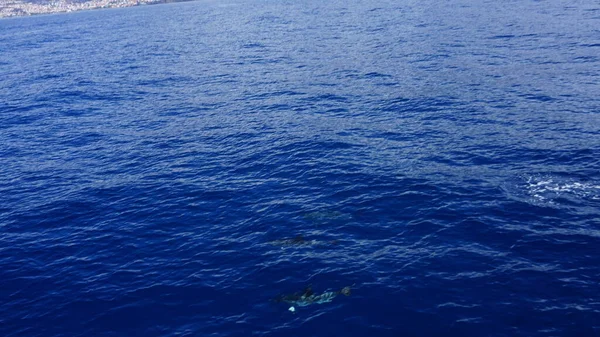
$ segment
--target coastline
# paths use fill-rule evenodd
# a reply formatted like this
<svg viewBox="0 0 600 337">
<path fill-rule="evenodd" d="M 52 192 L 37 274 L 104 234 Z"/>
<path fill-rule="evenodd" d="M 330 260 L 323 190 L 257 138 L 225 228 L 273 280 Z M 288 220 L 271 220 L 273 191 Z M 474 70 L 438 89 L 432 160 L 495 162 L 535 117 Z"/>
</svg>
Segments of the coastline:
<svg viewBox="0 0 600 337">
<path fill-rule="evenodd" d="M 59 13 L 65 13 L 78 11 L 111 8 L 130 7 L 144 5 L 151 5 L 165 3 L 191 1 L 193 0 L 92 0 L 81 2 L 74 2 L 70 0 L 32 1 L 33 0 L 0 0 L 0 19 L 4 18 L 28 16 Z"/>
</svg>

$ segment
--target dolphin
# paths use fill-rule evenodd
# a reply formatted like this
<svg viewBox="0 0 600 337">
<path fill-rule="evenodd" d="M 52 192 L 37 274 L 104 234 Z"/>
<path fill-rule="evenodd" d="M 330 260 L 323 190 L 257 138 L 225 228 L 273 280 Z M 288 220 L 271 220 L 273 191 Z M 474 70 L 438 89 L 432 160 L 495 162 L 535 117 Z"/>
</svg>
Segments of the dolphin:
<svg viewBox="0 0 600 337">
<path fill-rule="evenodd" d="M 292 238 L 285 238 L 271 241 L 267 242 L 272 245 L 279 246 L 321 246 L 334 245 L 338 243 L 338 240 L 325 241 L 313 240 L 306 240 L 302 235 L 298 235 Z"/>
<path fill-rule="evenodd" d="M 353 217 L 349 214 L 343 213 L 339 211 L 333 210 L 320 210 L 322 211 L 317 211 L 306 213 L 302 215 L 306 220 L 315 221 L 313 222 L 328 220 L 348 220 Z"/>
<path fill-rule="evenodd" d="M 288 295 L 280 295 L 273 300 L 276 302 L 283 302 L 287 303 L 301 307 L 306 306 L 313 304 L 320 304 L 332 302 L 335 297 L 341 294 L 348 296 L 351 294 L 351 287 L 345 287 L 338 291 L 331 291 L 325 292 L 319 295 L 315 294 L 310 285 L 301 293 L 296 293 Z"/>
</svg>

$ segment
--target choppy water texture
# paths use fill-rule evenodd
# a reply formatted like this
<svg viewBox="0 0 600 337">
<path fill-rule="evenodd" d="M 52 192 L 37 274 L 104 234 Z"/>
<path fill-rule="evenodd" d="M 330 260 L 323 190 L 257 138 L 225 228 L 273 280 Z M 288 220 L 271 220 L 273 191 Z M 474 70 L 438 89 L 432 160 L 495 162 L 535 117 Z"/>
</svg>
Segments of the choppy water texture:
<svg viewBox="0 0 600 337">
<path fill-rule="evenodd" d="M 0 336 L 600 336 L 600 5 L 593 1 L 438 1 L 240 1 L 196 2 L 1 20 L 0 30 Z M 271 299 L 301 291 L 310 284 L 316 294 L 352 285 L 352 295 L 288 311 L 289 306 Z"/>
</svg>

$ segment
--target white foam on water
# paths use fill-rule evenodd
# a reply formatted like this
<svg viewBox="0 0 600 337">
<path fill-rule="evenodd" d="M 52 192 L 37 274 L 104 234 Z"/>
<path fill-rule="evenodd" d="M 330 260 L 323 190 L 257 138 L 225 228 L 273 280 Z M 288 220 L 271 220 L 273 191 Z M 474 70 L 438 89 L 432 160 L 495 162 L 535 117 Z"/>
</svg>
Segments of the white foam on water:
<svg viewBox="0 0 600 337">
<path fill-rule="evenodd" d="M 567 197 L 592 200 L 600 200 L 600 184 L 592 182 L 583 182 L 572 179 L 567 179 L 559 177 L 545 176 L 530 176 L 525 178 L 525 185 L 524 183 L 525 192 L 534 199 L 540 202 L 551 203 L 555 203 L 556 199 L 563 197 Z"/>
</svg>

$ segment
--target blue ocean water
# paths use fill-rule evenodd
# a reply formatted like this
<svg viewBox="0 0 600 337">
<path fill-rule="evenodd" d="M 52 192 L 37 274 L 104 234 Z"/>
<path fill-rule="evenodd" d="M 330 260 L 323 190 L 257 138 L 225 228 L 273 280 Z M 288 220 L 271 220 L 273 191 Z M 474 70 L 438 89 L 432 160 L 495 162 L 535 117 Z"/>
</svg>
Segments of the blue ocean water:
<svg viewBox="0 0 600 337">
<path fill-rule="evenodd" d="M 370 0 L 357 2 L 327 1 L 221 0 L 170 4 L 0 20 L 0 336 L 600 336 L 600 4 L 593 1 Z M 280 295 L 300 293 L 310 284 L 315 294 L 351 286 L 352 295 L 288 311 L 290 304 L 272 301 Z"/>
</svg>

